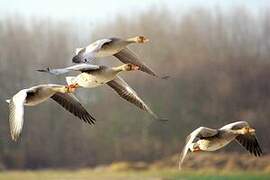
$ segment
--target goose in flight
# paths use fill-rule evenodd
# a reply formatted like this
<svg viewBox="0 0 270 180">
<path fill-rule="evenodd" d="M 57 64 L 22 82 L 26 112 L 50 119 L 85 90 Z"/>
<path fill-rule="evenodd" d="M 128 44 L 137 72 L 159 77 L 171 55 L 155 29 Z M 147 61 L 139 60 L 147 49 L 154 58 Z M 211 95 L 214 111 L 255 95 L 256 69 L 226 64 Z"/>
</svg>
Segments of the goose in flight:
<svg viewBox="0 0 270 180">
<path fill-rule="evenodd" d="M 49 68 L 38 70 L 40 72 L 45 72 L 56 75 L 63 74 L 72 71 L 78 71 L 82 72 L 79 75 L 66 77 L 67 84 L 71 88 L 76 88 L 80 87 L 87 88 L 91 88 L 99 86 L 106 84 L 112 88 L 121 97 L 127 101 L 133 104 L 139 108 L 151 114 L 155 119 L 162 120 L 166 120 L 168 119 L 159 118 L 144 102 L 137 94 L 122 78 L 118 76 L 118 73 L 125 71 L 131 71 L 138 70 L 139 67 L 133 64 L 126 64 L 116 67 L 111 67 L 94 65 L 82 63 L 83 64 L 79 64 L 64 68 L 54 69 Z"/>
<path fill-rule="evenodd" d="M 225 146 L 231 142 L 231 141 L 235 140 L 241 145 L 248 151 L 255 156 L 261 156 L 262 152 L 261 148 L 257 140 L 255 133 L 255 129 L 252 129 L 246 121 L 239 121 L 226 125 L 219 129 L 213 129 L 205 127 L 200 127 L 193 131 L 186 139 L 186 144 L 181 154 L 179 164 L 179 169 L 181 169 L 182 164 L 188 151 L 194 152 L 207 151 L 215 151 Z"/>
<path fill-rule="evenodd" d="M 75 56 L 71 59 L 75 63 L 85 63 L 97 58 L 110 56 L 114 56 L 120 60 L 122 62 L 126 64 L 129 63 L 133 64 L 139 67 L 139 71 L 140 70 L 153 76 L 159 77 L 153 72 L 155 71 L 152 70 L 139 60 L 139 59 L 135 53 L 130 50 L 127 46 L 130 44 L 135 43 L 145 43 L 149 41 L 150 40 L 143 36 L 137 36 L 135 37 L 126 39 L 114 38 L 101 39 L 96 41 L 84 48 L 77 48 L 75 54 Z M 163 76 L 165 77 L 161 77 L 164 79 L 168 78 L 168 76 Z"/>
<path fill-rule="evenodd" d="M 24 119 L 24 106 L 34 106 L 39 104 L 45 101 L 49 98 L 51 98 L 71 113 L 84 121 L 90 124 L 94 124 L 95 120 L 85 109 L 80 103 L 75 96 L 70 94 L 76 90 L 70 87 L 56 84 L 42 84 L 30 88 L 21 90 L 10 99 L 6 100 L 9 104 L 9 117 L 10 131 L 12 140 L 17 141 L 20 136 L 22 130 Z"/>
</svg>

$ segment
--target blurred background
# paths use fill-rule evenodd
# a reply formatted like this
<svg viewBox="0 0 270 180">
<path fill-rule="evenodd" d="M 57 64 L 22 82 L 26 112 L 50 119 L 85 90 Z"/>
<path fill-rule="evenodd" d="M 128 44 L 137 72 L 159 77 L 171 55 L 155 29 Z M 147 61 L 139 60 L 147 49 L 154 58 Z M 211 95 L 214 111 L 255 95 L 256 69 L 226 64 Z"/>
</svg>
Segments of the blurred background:
<svg viewBox="0 0 270 180">
<path fill-rule="evenodd" d="M 186 136 L 193 130 L 200 126 L 216 128 L 237 120 L 246 120 L 256 129 L 258 138 L 266 157 L 270 150 L 269 132 L 270 126 L 270 19 L 269 2 L 265 0 L 225 0 L 172 0 L 168 1 L 162 0 L 131 1 L 119 0 L 110 1 L 86 0 L 67 1 L 1 0 L 0 5 L 0 99 L 1 118 L 0 125 L 0 159 L 1 169 L 77 168 L 94 167 L 122 161 L 152 163 L 179 154 L 184 144 Z M 79 89 L 76 94 L 88 111 L 97 118 L 96 125 L 92 127 L 77 119 L 53 101 L 47 101 L 35 107 L 26 107 L 25 112 L 25 122 L 21 140 L 17 143 L 11 142 L 8 120 L 8 106 L 4 101 L 21 89 L 43 83 L 65 83 L 65 76 L 52 76 L 34 71 L 46 67 L 62 67 L 70 65 L 75 48 L 83 47 L 98 39 L 108 37 L 118 37 L 127 38 L 137 35 L 144 35 L 150 39 L 149 43 L 142 45 L 131 45 L 130 48 L 135 51 L 142 60 L 160 75 L 171 75 L 169 80 L 160 80 L 141 72 L 124 73 L 120 74 L 130 85 L 160 116 L 169 118 L 169 122 L 157 122 L 148 115 L 122 99 L 109 88 L 105 86 L 93 89 Z M 246 159 L 253 157 L 235 142 L 216 153 L 227 154 L 232 152 L 246 155 Z M 93 61 L 97 64 L 120 65 L 120 61 L 112 58 Z M 177 158 L 173 158 L 172 167 L 177 168 Z M 270 171 L 269 161 L 264 163 Z M 204 155 L 196 154 L 199 158 Z"/>
</svg>

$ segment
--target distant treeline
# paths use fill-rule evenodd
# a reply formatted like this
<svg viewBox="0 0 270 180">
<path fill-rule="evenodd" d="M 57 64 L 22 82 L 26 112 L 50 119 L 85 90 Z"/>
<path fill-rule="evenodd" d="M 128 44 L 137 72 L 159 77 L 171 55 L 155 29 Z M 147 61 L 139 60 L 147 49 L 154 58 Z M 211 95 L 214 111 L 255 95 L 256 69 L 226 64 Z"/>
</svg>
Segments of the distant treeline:
<svg viewBox="0 0 270 180">
<path fill-rule="evenodd" d="M 82 32 L 70 22 L 62 23 L 46 20 L 37 20 L 29 21 L 16 17 L 7 18 L 0 21 L 0 85 L 1 98 L 0 107 L 1 111 L 0 132 L 0 160 L 3 168 L 20 168 L 75 167 L 93 166 L 122 160 L 135 161 L 153 161 L 180 152 L 187 134 L 199 126 L 219 127 L 227 123 L 238 120 L 246 120 L 257 129 L 258 138 L 265 153 L 269 152 L 270 148 L 269 133 L 270 123 L 270 13 L 266 9 L 258 13 L 240 7 L 230 11 L 199 9 L 194 9 L 183 15 L 179 16 L 172 14 L 167 10 L 150 10 L 130 18 L 119 17 L 113 21 L 102 23 L 94 27 L 89 26 L 89 32 Z M 17 143 L 12 142 L 9 134 L 8 113 L 8 106 L 4 100 L 9 98 L 22 88 L 42 83 L 65 83 L 65 76 L 56 77 L 34 71 L 48 66 L 59 67 L 70 65 L 74 49 L 85 45 L 99 38 L 115 36 L 122 37 L 129 37 L 143 34 L 152 40 L 147 44 L 140 46 L 131 45 L 131 48 L 138 53 L 142 60 L 161 75 L 171 75 L 169 80 L 160 80 L 139 72 L 121 74 L 137 92 L 160 116 L 169 118 L 169 122 L 159 122 L 154 120 L 148 115 L 121 99 L 106 86 L 93 89 L 80 89 L 75 93 L 81 101 L 96 118 L 97 122 L 95 126 L 91 127 L 75 118 L 51 100 L 36 107 L 27 107 L 25 113 L 25 122 L 21 140 Z M 240 146 L 224 148 L 224 151 L 244 151 Z M 112 61 L 108 59 L 94 62 L 113 65 Z"/>
</svg>

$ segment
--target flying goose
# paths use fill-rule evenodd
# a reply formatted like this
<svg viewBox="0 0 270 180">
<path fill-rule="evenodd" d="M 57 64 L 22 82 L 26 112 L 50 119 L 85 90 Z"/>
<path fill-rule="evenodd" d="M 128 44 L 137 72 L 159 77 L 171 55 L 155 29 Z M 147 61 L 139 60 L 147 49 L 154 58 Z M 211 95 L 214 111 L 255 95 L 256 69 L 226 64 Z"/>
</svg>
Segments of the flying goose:
<svg viewBox="0 0 270 180">
<path fill-rule="evenodd" d="M 16 141 L 20 136 L 22 130 L 24 118 L 24 106 L 34 106 L 39 104 L 45 101 L 49 98 L 51 98 L 58 103 L 68 111 L 79 118 L 86 122 L 90 124 L 94 124 L 95 120 L 85 109 L 80 103 L 74 95 L 68 93 L 74 92 L 75 89 L 70 87 L 56 84 L 42 84 L 30 88 L 21 90 L 17 93 L 10 99 L 6 100 L 9 104 L 9 115 L 10 131 L 12 140 Z"/>
<path fill-rule="evenodd" d="M 140 70 L 153 76 L 159 77 L 153 72 L 155 71 L 152 70 L 139 60 L 139 59 L 136 54 L 132 52 L 129 48 L 127 48 L 128 45 L 134 43 L 145 43 L 149 41 L 149 39 L 148 39 L 143 36 L 136 36 L 136 37 L 125 39 L 115 38 L 111 38 L 101 39 L 96 41 L 84 48 L 77 48 L 75 54 L 75 56 L 71 59 L 75 63 L 84 63 L 89 62 L 94 59 L 97 58 L 110 56 L 114 56 L 120 60 L 122 62 L 126 64 L 129 63 L 133 64 L 138 66 Z M 168 78 L 168 76 L 163 76 L 165 77 L 161 77 L 164 79 Z"/>
<path fill-rule="evenodd" d="M 255 129 L 252 129 L 246 121 L 239 121 L 226 125 L 219 129 L 213 129 L 205 127 L 200 127 L 193 131 L 186 139 L 186 144 L 181 154 L 179 164 L 179 170 L 183 162 L 188 151 L 194 152 L 207 151 L 215 151 L 225 146 L 231 142 L 231 141 L 235 140 L 241 145 L 248 151 L 252 154 L 256 156 L 261 156 L 262 151 L 256 137 L 255 133 Z"/>
<path fill-rule="evenodd" d="M 73 86 L 75 85 L 78 87 L 92 88 L 95 87 L 105 84 L 110 81 L 114 79 L 117 75 L 119 73 L 125 71 L 131 71 L 138 70 L 138 66 L 131 64 L 125 64 L 120 66 L 109 68 L 111 67 L 95 65 L 82 63 L 83 64 L 78 64 L 64 68 L 50 69 L 49 67 L 45 69 L 38 70 L 36 71 L 43 72 L 44 72 L 55 75 L 59 75 L 67 73 L 73 71 L 77 71 L 81 72 L 80 74 L 75 77 L 74 76 L 70 76 L 66 77 L 67 83 L 73 88 L 77 88 Z"/>
<path fill-rule="evenodd" d="M 56 75 L 63 74 L 72 71 L 78 71 L 82 72 L 79 75 L 66 77 L 67 84 L 71 88 L 76 88 L 80 87 L 87 88 L 91 88 L 99 86 L 106 84 L 116 91 L 119 96 L 143 110 L 151 114 L 155 119 L 162 120 L 167 120 L 158 117 L 144 102 L 137 94 L 123 79 L 118 76 L 118 73 L 125 71 L 129 71 L 138 70 L 138 66 L 131 64 L 126 64 L 116 67 L 111 67 L 94 65 L 82 63 L 72 66 L 64 68 L 56 69 L 51 69 L 49 68 L 38 70 L 40 72 L 45 72 Z"/>
</svg>

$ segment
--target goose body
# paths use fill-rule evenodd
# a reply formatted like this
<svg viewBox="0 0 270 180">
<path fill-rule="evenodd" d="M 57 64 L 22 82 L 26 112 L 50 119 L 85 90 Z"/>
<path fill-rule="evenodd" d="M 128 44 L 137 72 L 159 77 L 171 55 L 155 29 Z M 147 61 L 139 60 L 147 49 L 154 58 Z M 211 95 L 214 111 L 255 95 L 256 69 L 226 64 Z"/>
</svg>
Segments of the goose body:
<svg viewBox="0 0 270 180">
<path fill-rule="evenodd" d="M 101 67 L 97 70 L 93 71 L 83 72 L 77 76 L 76 75 L 75 81 L 80 87 L 89 88 L 97 87 L 101 85 L 103 85 L 112 80 L 117 76 L 117 74 L 123 71 L 128 71 L 133 70 L 132 68 L 136 69 L 136 66 L 132 65 L 124 65 L 122 66 L 111 68 L 104 66 L 99 66 Z M 126 68 L 125 68 L 126 66 L 131 66 Z M 68 83 L 69 85 L 69 82 Z"/>
<path fill-rule="evenodd" d="M 38 85 L 33 87 L 21 90 L 17 93 L 10 99 L 6 100 L 9 104 L 9 111 L 10 111 L 9 115 L 10 131 L 12 140 L 16 141 L 19 137 L 21 133 L 23 125 L 24 119 L 24 106 L 35 106 L 45 101 L 50 98 L 51 98 L 63 107 L 68 111 L 84 121 L 90 124 L 94 124 L 95 120 L 85 109 L 80 103 L 74 95 L 68 93 L 73 92 L 72 88 L 67 87 L 62 85 L 52 84 L 44 84 Z"/>
<path fill-rule="evenodd" d="M 99 48 L 97 44 L 102 44 L 102 45 L 98 51 L 96 53 L 96 57 L 100 58 L 105 57 L 112 56 L 117 53 L 124 49 L 126 46 L 132 43 L 136 43 L 137 42 L 136 40 L 132 41 L 125 40 L 118 38 L 108 38 L 110 39 L 105 39 L 96 41 L 94 44 L 96 44 L 96 48 L 93 49 L 95 49 Z M 142 43 L 144 43 L 143 41 Z"/>
<path fill-rule="evenodd" d="M 96 76 L 91 75 L 93 74 L 86 73 L 82 73 L 74 77 L 66 77 L 66 80 L 68 85 L 75 84 L 77 83 L 80 87 L 89 88 L 94 88 L 106 83 L 108 80 L 102 77 Z"/>
<path fill-rule="evenodd" d="M 66 77 L 66 80 L 68 85 L 72 84 L 76 84 L 77 83 L 80 87 L 87 88 L 94 88 L 102 85 L 107 83 L 108 82 L 112 80 L 116 77 L 116 74 L 99 74 L 99 73 L 94 75 L 92 74 L 83 72 L 75 77 Z"/>
<path fill-rule="evenodd" d="M 216 136 L 209 138 L 201 139 L 197 141 L 197 145 L 198 143 L 200 146 L 200 150 L 205 151 L 215 151 L 222 148 L 227 145 L 232 141 L 235 139 L 236 135 L 225 132 L 221 130 L 222 131 L 218 131 L 218 134 Z"/>
<path fill-rule="evenodd" d="M 184 147 L 180 157 L 179 166 L 180 170 L 185 157 L 189 151 L 193 152 L 208 151 L 215 151 L 222 148 L 227 145 L 231 142 L 235 140 L 245 148 L 252 154 L 256 156 L 261 156 L 262 152 L 261 148 L 257 140 L 254 129 L 250 128 L 249 124 L 245 121 L 236 121 L 238 122 L 231 123 L 219 129 L 213 129 L 205 127 L 200 127 L 195 130 L 187 137 L 186 144 Z"/>
</svg>

